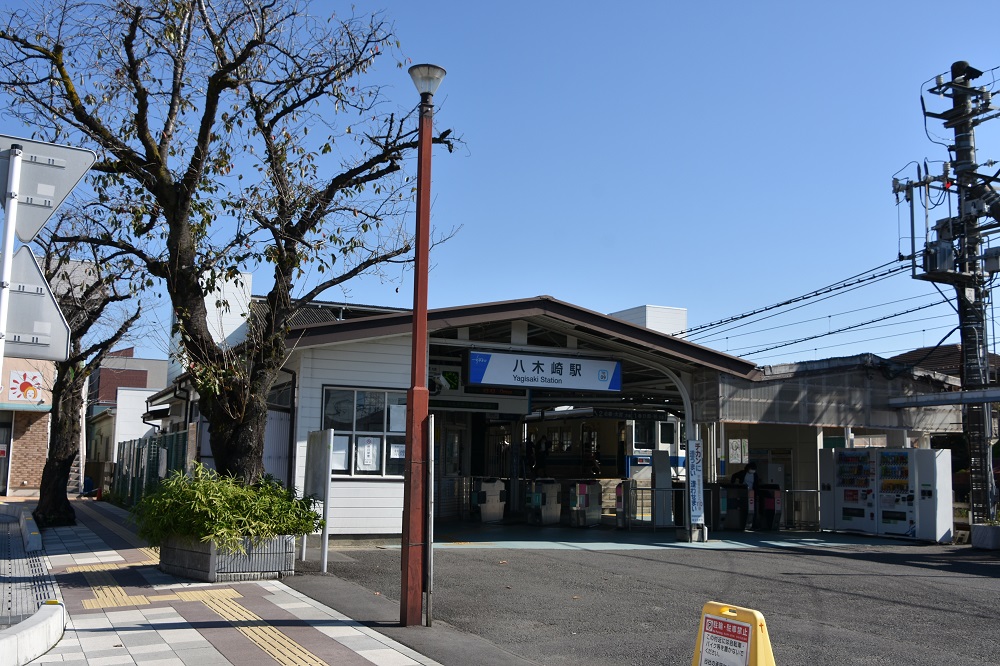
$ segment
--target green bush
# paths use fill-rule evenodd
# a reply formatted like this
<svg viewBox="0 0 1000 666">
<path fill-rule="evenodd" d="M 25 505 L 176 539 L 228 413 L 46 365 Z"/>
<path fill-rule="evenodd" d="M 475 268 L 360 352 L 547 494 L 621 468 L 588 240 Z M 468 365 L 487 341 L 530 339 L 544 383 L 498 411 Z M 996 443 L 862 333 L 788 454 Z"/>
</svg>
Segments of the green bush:
<svg viewBox="0 0 1000 666">
<path fill-rule="evenodd" d="M 137 533 L 155 547 L 172 535 L 205 542 L 213 540 L 220 551 L 230 553 L 244 553 L 248 542 L 257 545 L 279 535 L 311 533 L 322 527 L 322 519 L 313 509 L 315 501 L 312 497 L 297 498 L 294 490 L 285 488 L 272 477 L 249 486 L 236 477 L 222 476 L 198 463 L 189 476 L 176 470 L 152 492 L 145 495 L 132 510 L 138 528 Z"/>
</svg>

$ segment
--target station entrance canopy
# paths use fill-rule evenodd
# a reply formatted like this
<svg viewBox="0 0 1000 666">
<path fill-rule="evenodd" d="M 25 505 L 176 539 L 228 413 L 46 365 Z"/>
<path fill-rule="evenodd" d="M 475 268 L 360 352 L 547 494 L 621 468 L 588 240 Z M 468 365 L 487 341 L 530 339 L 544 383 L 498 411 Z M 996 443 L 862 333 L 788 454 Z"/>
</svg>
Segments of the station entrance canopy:
<svg viewBox="0 0 1000 666">
<path fill-rule="evenodd" d="M 514 397 L 528 397 L 529 411 L 563 406 L 666 410 L 684 419 L 684 390 L 670 377 L 689 378 L 704 372 L 718 372 L 754 380 L 760 373 L 752 362 L 546 296 L 430 310 L 428 314 L 431 400 L 460 397 L 450 394 L 461 386 L 464 396 L 492 396 L 501 414 Z M 287 345 L 296 350 L 409 335 L 413 328 L 409 310 L 293 326 Z M 447 408 L 476 409 L 478 402 L 454 400 Z M 493 358 L 496 365 L 490 370 L 486 357 Z M 540 380 L 544 370 L 547 381 Z"/>
</svg>

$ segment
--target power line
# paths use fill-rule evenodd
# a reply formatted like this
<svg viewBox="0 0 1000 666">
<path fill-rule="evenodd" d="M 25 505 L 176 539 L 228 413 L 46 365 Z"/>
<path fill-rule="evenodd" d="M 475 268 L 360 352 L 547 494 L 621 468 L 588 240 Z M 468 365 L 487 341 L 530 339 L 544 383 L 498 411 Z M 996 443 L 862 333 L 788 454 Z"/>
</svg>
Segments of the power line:
<svg viewBox="0 0 1000 666">
<path fill-rule="evenodd" d="M 673 336 L 687 336 L 691 333 L 716 327 L 737 321 L 779 308 L 853 286 L 908 270 L 907 266 L 898 266 L 883 273 L 866 277 L 860 277 L 898 262 L 897 259 L 811 292 L 771 305 L 748 312 L 698 326 L 674 333 Z M 855 281 L 849 283 L 850 279 Z"/>
<path fill-rule="evenodd" d="M 867 306 L 823 316 L 806 319 L 798 321 L 745 332 L 729 336 L 723 336 L 703 339 L 698 343 L 708 345 L 715 341 L 728 340 L 731 338 L 743 337 L 784 328 L 788 328 L 835 317 L 840 317 L 845 315 L 872 309 L 881 308 L 886 306 L 913 300 L 927 298 L 928 294 L 921 294 L 921 295 L 909 297 L 875 305 Z M 937 300 L 934 304 L 942 304 L 946 302 L 942 300 Z"/>
<path fill-rule="evenodd" d="M 869 331 L 877 329 L 914 324 L 953 317 L 950 315 L 935 315 L 937 316 L 925 317 L 901 321 L 896 321 L 889 323 L 878 323 L 871 325 L 860 324 L 855 328 L 850 328 L 816 334 L 813 338 L 837 334 L 850 330 L 861 331 Z M 762 344 L 772 344 L 765 342 L 741 347 L 727 348 L 727 353 L 741 354 L 742 350 L 754 348 Z M 773 343 L 780 346 L 786 343 L 793 344 L 799 339 L 791 340 Z M 842 344 L 859 344 L 867 341 L 870 339 L 864 339 Z M 909 335 L 914 331 L 908 331 L 897 335 Z"/>
<path fill-rule="evenodd" d="M 900 333 L 888 335 L 872 337 L 857 341 L 832 344 L 813 348 L 807 351 L 817 351 L 882 340 L 900 338 L 905 336 L 912 335 L 912 333 Z M 943 330 L 949 328 L 952 330 L 945 338 L 938 342 L 936 346 L 940 346 L 951 335 L 956 332 L 955 327 L 942 326 L 926 329 L 922 329 L 920 333 L 926 333 Z M 913 350 L 913 346 L 908 346 L 903 348 L 874 352 L 870 352 L 879 356 L 890 354 L 908 352 Z M 779 355 L 762 356 L 763 359 L 772 358 Z M 752 356 L 747 354 L 746 357 Z"/>
<path fill-rule="evenodd" d="M 847 326 L 840 329 L 824 333 L 806 337 L 760 349 L 754 352 L 751 352 L 747 355 L 752 355 L 758 353 L 796 344 L 810 340 L 847 331 L 871 324 L 880 322 L 898 316 L 900 316 L 928 308 L 936 304 L 921 306 L 897 313 L 858 324 Z"/>
<path fill-rule="evenodd" d="M 818 300 L 798 304 L 784 312 L 778 312 L 750 321 L 717 331 L 714 333 L 723 333 L 779 316 L 836 297 L 887 279 L 908 269 L 902 266 L 899 270 L 895 270 L 866 279 L 871 280 L 860 283 L 854 283 L 837 288 L 847 290 L 836 293 L 819 294 L 823 297 L 815 296 Z M 704 339 L 705 335 L 709 335 L 713 333 L 703 333 L 688 340 L 697 342 Z M 750 317 L 754 314 L 747 314 L 742 316 L 730 318 L 735 321 L 742 317 Z M 766 309 L 773 309 L 781 305 L 775 305 Z M 802 300 L 801 297 L 790 302 Z"/>
</svg>

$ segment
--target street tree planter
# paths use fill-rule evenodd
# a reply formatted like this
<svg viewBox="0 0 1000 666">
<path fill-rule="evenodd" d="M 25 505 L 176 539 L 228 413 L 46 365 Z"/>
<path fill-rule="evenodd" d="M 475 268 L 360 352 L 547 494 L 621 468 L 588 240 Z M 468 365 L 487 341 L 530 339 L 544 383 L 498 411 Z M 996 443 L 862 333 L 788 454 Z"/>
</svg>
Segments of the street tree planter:
<svg viewBox="0 0 1000 666">
<path fill-rule="evenodd" d="M 295 539 L 297 535 L 315 532 L 324 525 L 320 517 L 313 509 L 314 499 L 298 497 L 294 491 L 269 478 L 248 485 L 237 477 L 221 475 L 196 463 L 190 473 L 174 472 L 152 491 L 147 493 L 133 509 L 138 535 L 151 544 L 160 545 L 160 569 L 169 574 L 207 582 L 224 582 L 276 578 L 294 574 Z"/>
<path fill-rule="evenodd" d="M 1000 550 L 1000 524 L 971 524 L 971 545 L 976 548 L 995 550 Z"/>
<path fill-rule="evenodd" d="M 281 535 L 255 545 L 246 539 L 245 552 L 221 552 L 213 541 L 203 542 L 188 538 L 176 536 L 166 537 L 160 545 L 160 569 L 168 574 L 206 582 L 226 582 L 271 579 L 294 575 L 295 537 L 291 535 Z"/>
</svg>

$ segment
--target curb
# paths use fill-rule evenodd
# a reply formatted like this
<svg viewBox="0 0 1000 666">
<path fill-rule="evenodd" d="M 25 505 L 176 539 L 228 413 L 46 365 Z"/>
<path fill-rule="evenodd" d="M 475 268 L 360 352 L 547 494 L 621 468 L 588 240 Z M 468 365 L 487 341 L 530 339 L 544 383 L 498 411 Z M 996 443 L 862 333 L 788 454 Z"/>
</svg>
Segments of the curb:
<svg viewBox="0 0 1000 666">
<path fill-rule="evenodd" d="M 26 552 L 30 552 L 42 550 L 42 538 L 34 519 L 29 510 L 20 510 L 19 520 L 22 538 L 24 543 L 24 548 Z"/>
<path fill-rule="evenodd" d="M 22 666 L 44 654 L 57 644 L 63 635 L 67 621 L 67 616 L 64 605 L 57 601 L 47 601 L 29 618 L 7 629 L 0 632 L 0 663 Z"/>
</svg>

